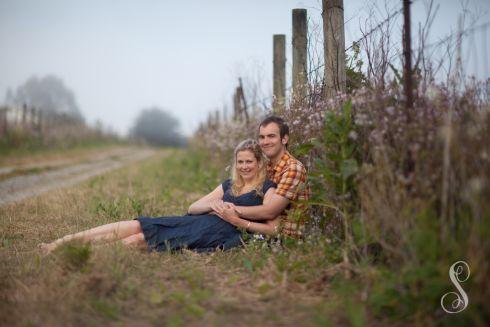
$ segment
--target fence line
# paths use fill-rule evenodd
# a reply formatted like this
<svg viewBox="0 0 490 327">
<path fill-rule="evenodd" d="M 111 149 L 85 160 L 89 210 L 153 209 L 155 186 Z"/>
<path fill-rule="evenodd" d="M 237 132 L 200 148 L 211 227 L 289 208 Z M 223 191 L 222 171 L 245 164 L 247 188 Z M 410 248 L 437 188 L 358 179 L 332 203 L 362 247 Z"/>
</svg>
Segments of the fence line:
<svg viewBox="0 0 490 327">
<path fill-rule="evenodd" d="M 29 107 L 25 104 L 21 106 L 6 106 L 0 107 L 0 136 L 6 136 L 11 131 L 23 131 L 38 135 L 42 135 L 47 129 L 52 129 L 61 126 L 71 126 L 83 124 L 80 120 L 72 117 L 65 113 L 46 113 L 35 107 Z"/>
<path fill-rule="evenodd" d="M 472 35 L 478 31 L 482 31 L 482 34 L 485 36 L 490 25 L 490 21 L 479 25 L 469 27 L 459 31 L 454 32 L 440 40 L 429 44 L 421 45 L 414 49 L 412 49 L 412 54 L 425 50 L 441 47 L 451 41 L 455 37 L 460 37 L 458 38 L 467 37 L 471 34 Z M 400 14 L 404 12 L 402 7 L 390 13 L 389 13 L 387 18 L 377 24 L 363 35 L 362 37 L 353 42 L 350 46 L 345 48 L 345 52 L 349 51 L 357 44 L 366 39 Z M 252 109 L 262 104 L 271 102 L 271 107 L 273 109 L 276 98 L 273 94 L 272 96 L 267 96 L 249 103 L 248 107 Z M 325 67 L 324 63 L 310 69 L 307 73 L 308 77 L 319 70 Z M 284 94 L 289 93 L 295 88 L 292 84 L 288 87 L 284 88 Z M 484 53 L 487 51 L 485 42 L 484 41 L 483 48 Z M 353 19 L 352 18 L 343 23 L 344 29 L 347 22 Z M 488 60 L 484 54 L 483 59 Z M 489 64 L 485 61 L 485 67 Z M 410 2 L 413 4 L 416 0 Z M 242 96 L 244 91 L 242 87 Z M 310 95 L 305 95 L 306 97 Z"/>
</svg>

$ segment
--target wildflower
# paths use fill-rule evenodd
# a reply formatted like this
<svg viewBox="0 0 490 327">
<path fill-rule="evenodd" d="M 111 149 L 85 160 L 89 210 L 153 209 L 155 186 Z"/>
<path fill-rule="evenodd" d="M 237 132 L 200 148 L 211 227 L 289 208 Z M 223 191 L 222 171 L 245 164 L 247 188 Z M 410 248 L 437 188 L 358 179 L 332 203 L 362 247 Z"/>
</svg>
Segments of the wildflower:
<svg viewBox="0 0 490 327">
<path fill-rule="evenodd" d="M 439 98 L 441 92 L 440 91 L 438 87 L 434 85 L 430 85 L 427 87 L 426 94 L 427 98 L 432 101 L 437 99 L 438 98 Z"/>
<path fill-rule="evenodd" d="M 374 130 L 370 133 L 369 138 L 373 143 L 378 144 L 382 143 L 382 138 L 383 140 L 382 134 L 381 132 L 377 130 Z"/>
<path fill-rule="evenodd" d="M 361 126 L 366 126 L 368 122 L 368 118 L 366 114 L 361 113 L 357 115 L 356 116 L 354 120 L 355 124 Z"/>
<path fill-rule="evenodd" d="M 348 135 L 348 138 L 352 140 L 357 140 L 358 136 L 357 132 L 353 131 L 350 131 Z"/>
</svg>

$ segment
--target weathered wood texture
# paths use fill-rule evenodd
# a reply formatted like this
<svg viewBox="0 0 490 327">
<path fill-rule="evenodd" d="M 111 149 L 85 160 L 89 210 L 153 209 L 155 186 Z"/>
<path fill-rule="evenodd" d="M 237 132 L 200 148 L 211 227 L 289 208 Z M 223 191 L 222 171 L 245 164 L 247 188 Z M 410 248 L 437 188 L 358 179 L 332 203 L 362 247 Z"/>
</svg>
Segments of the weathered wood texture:
<svg viewBox="0 0 490 327">
<path fill-rule="evenodd" d="M 343 0 L 323 0 L 323 10 L 322 14 L 323 18 L 324 42 L 324 78 L 325 82 L 324 89 L 324 94 L 326 98 L 330 98 L 334 96 L 339 92 L 346 92 L 346 79 L 345 46 L 344 19 L 344 11 Z"/>
<path fill-rule="evenodd" d="M 292 44 L 293 49 L 292 51 L 293 57 L 292 74 L 293 102 L 304 98 L 307 93 L 307 81 L 308 83 L 307 74 L 307 9 L 293 9 L 292 14 L 292 23 L 293 27 Z"/>
<path fill-rule="evenodd" d="M 285 99 L 286 77 L 286 51 L 285 42 L 286 36 L 281 34 L 282 35 L 274 35 L 273 38 L 273 96 L 274 94 L 273 111 L 276 113 L 281 113 L 284 109 Z"/>
</svg>

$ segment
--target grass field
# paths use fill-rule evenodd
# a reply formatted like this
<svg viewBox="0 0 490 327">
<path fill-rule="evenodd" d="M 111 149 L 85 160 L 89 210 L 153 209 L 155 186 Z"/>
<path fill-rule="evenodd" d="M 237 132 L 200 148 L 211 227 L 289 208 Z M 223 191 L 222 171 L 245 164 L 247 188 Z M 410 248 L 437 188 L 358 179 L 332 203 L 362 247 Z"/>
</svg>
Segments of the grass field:
<svg viewBox="0 0 490 327">
<path fill-rule="evenodd" d="M 261 241 L 251 242 L 244 248 L 210 254 L 198 254 L 188 251 L 180 253 L 154 253 L 124 248 L 120 245 L 92 247 L 81 244 L 68 244 L 46 258 L 36 251 L 36 244 L 101 224 L 141 216 L 182 215 L 190 203 L 217 185 L 226 174 L 209 169 L 199 156 L 172 150 L 160 152 L 151 159 L 90 180 L 76 187 L 50 193 L 13 205 L 0 208 L 0 320 L 7 325 L 75 325 L 124 324 L 173 325 L 250 325 L 259 323 L 263 325 L 322 325 L 332 320 L 330 313 L 337 308 L 327 304 L 334 300 L 325 296 L 328 292 L 327 281 L 336 271 L 325 257 L 337 257 L 338 253 L 331 253 L 326 243 L 315 243 L 315 248 L 306 245 L 270 246 Z M 335 313 L 335 322 L 350 318 L 341 313 Z"/>
<path fill-rule="evenodd" d="M 155 325 L 160 326 L 227 325 L 246 326 L 258 324 L 266 326 L 286 325 L 317 326 L 372 326 L 436 325 L 459 326 L 472 325 L 485 326 L 485 274 L 485 266 L 478 266 L 478 260 L 472 260 L 472 278 L 463 286 L 472 302 L 465 311 L 456 315 L 445 314 L 440 307 L 440 296 L 452 290 L 447 269 L 451 263 L 437 255 L 442 251 L 435 245 L 431 232 L 420 230 L 418 244 L 428 260 L 402 265 L 386 265 L 382 256 L 373 261 L 368 256 L 346 266 L 342 259 L 342 243 L 340 238 L 309 237 L 301 241 L 283 240 L 281 245 L 260 240 L 248 240 L 245 246 L 226 252 L 199 254 L 189 251 L 174 253 L 155 253 L 125 248 L 121 244 L 93 246 L 76 243 L 67 244 L 48 256 L 41 256 L 36 247 L 37 243 L 50 241 L 64 235 L 114 221 L 131 219 L 137 216 L 162 216 L 183 214 L 191 203 L 220 183 L 228 173 L 215 169 L 205 154 L 184 150 L 161 150 L 151 158 L 89 180 L 77 186 L 53 192 L 0 208 L 0 321 L 4 325 L 24 326 L 39 325 Z"/>
</svg>

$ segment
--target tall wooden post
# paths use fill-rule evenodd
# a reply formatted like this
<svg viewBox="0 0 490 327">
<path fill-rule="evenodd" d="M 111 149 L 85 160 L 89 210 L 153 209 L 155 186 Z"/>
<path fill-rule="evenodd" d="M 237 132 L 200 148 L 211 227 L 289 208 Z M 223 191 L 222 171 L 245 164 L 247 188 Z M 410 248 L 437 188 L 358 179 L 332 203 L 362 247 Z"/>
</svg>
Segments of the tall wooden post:
<svg viewBox="0 0 490 327">
<path fill-rule="evenodd" d="M 210 112 L 208 112 L 207 123 L 207 127 L 208 129 L 212 128 L 213 123 L 212 119 L 213 121 L 212 113 Z"/>
<path fill-rule="evenodd" d="M 243 117 L 245 117 L 246 124 L 249 124 L 249 118 L 247 104 L 243 89 L 242 79 L 240 77 L 239 80 L 239 86 L 236 87 L 233 99 L 234 113 L 234 119 L 237 120 L 242 121 Z"/>
<path fill-rule="evenodd" d="M 7 132 L 7 112 L 8 108 L 6 107 L 2 108 L 0 108 L 0 135 L 4 136 Z"/>
<path fill-rule="evenodd" d="M 273 111 L 276 113 L 280 113 L 284 110 L 285 98 L 285 90 L 286 80 L 285 67 L 286 63 L 285 40 L 285 35 L 282 34 L 278 35 L 273 35 L 273 93 L 274 97 L 273 104 Z"/>
<path fill-rule="evenodd" d="M 236 120 L 241 120 L 241 105 L 239 93 L 239 88 L 237 87 L 236 86 L 233 98 L 233 119 Z"/>
<path fill-rule="evenodd" d="M 26 126 L 27 109 L 27 105 L 25 104 L 23 104 L 22 111 L 22 127 L 25 128 Z"/>
<path fill-rule="evenodd" d="M 324 94 L 327 99 L 333 97 L 339 92 L 345 93 L 346 89 L 346 74 L 345 51 L 344 13 L 343 0 L 323 0 L 323 9 L 322 13 L 323 19 L 324 45 L 324 79 L 325 81 Z"/>
<path fill-rule="evenodd" d="M 413 88 L 411 60 L 412 53 L 411 50 L 411 33 L 410 10 L 411 0 L 403 0 L 404 27 L 403 30 L 403 44 L 404 66 L 404 91 L 406 99 L 405 100 L 405 115 L 407 124 L 411 124 L 411 119 L 413 104 Z M 407 190 L 411 190 L 412 184 L 410 176 L 414 172 L 415 166 L 415 162 L 413 157 L 412 150 L 408 146 L 406 158 L 404 164 L 404 175 L 409 181 L 406 186 Z M 412 143 L 412 138 L 409 132 L 409 126 L 404 130 L 407 135 L 408 143 Z"/>
<path fill-rule="evenodd" d="M 241 100 L 242 106 L 241 104 L 241 108 L 245 117 L 246 122 L 247 126 L 249 123 L 249 119 L 247 102 L 245 97 L 244 92 L 243 85 L 241 77 L 239 77 L 239 86 L 238 90 L 239 92 L 239 96 Z"/>
<path fill-rule="evenodd" d="M 410 111 L 413 106 L 413 84 L 412 79 L 411 56 L 411 33 L 410 10 L 410 0 L 403 0 L 404 27 L 403 30 L 403 43 L 404 65 L 404 88 L 406 99 L 406 116 L 407 122 L 410 122 Z"/>
<path fill-rule="evenodd" d="M 43 114 L 41 110 L 39 108 L 38 111 L 38 117 L 37 124 L 39 125 L 37 125 L 39 133 L 42 134 L 43 132 Z"/>
<path fill-rule="evenodd" d="M 462 51 L 463 29 L 463 16 L 461 13 L 458 18 L 458 30 L 456 44 L 456 57 L 455 78 L 455 86 L 459 88 L 462 84 L 463 73 L 462 58 Z"/>
<path fill-rule="evenodd" d="M 292 75 L 293 101 L 303 100 L 306 96 L 307 86 L 307 9 L 293 9 L 292 14 L 292 18 L 293 32 L 292 36 L 293 56 Z"/>
<path fill-rule="evenodd" d="M 35 122 L 36 116 L 35 107 L 32 107 L 30 111 L 30 127 L 33 131 L 35 128 Z"/>
<path fill-rule="evenodd" d="M 221 111 L 217 110 L 215 112 L 214 124 L 217 129 L 219 127 L 221 123 L 220 112 Z"/>
<path fill-rule="evenodd" d="M 222 109 L 223 120 L 224 124 L 227 124 L 229 122 L 228 117 L 228 109 L 227 105 L 224 105 Z"/>
</svg>

